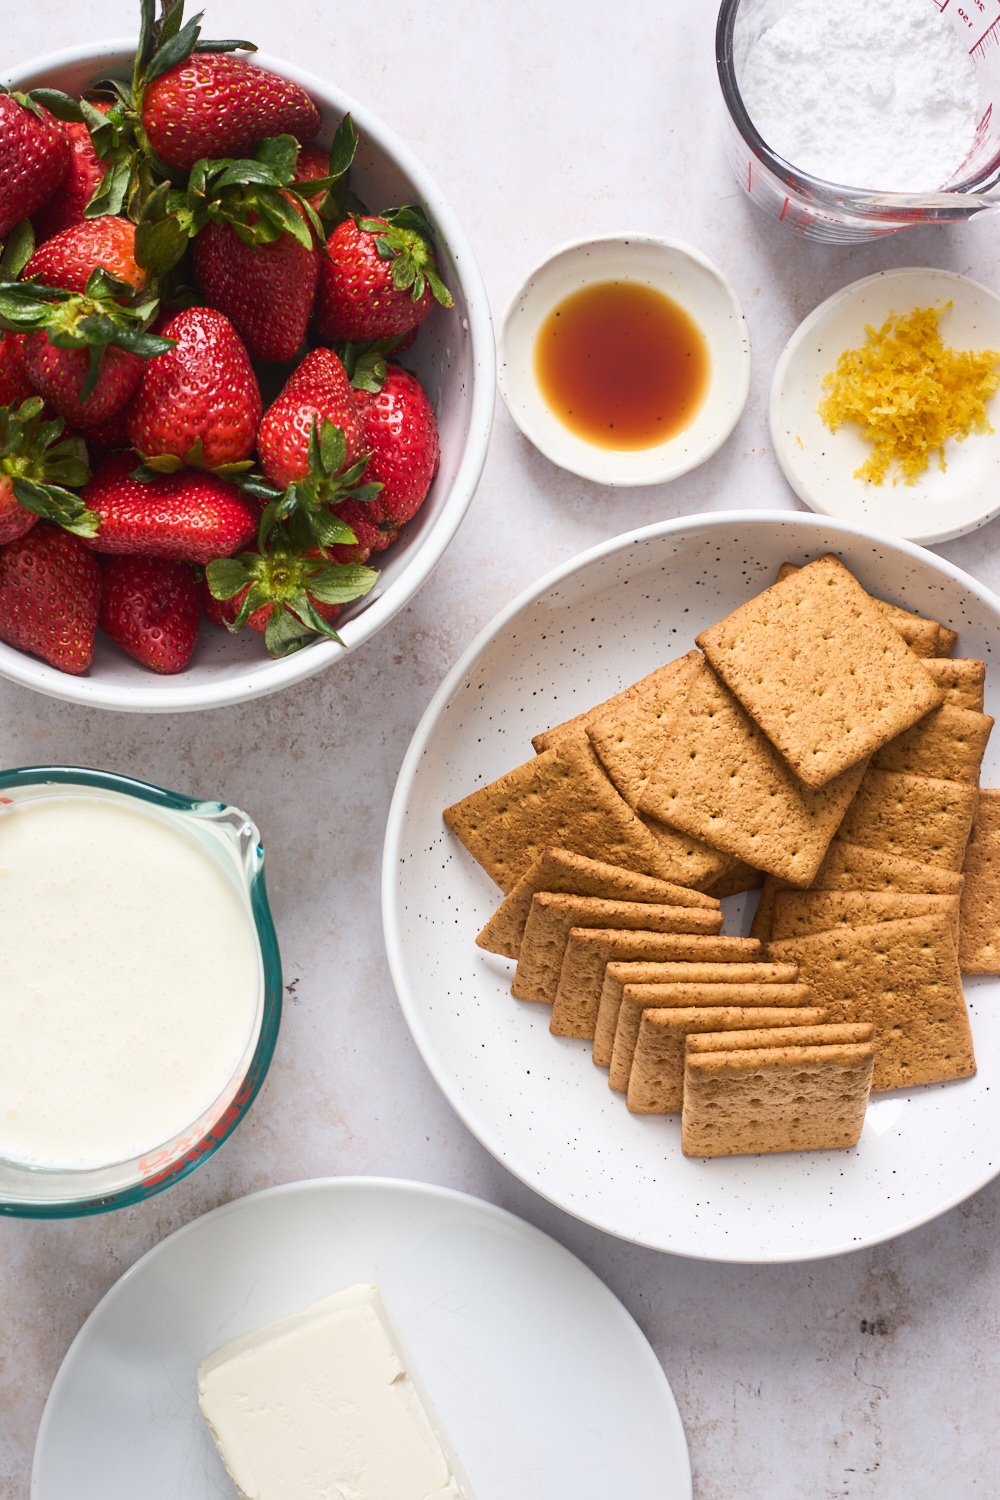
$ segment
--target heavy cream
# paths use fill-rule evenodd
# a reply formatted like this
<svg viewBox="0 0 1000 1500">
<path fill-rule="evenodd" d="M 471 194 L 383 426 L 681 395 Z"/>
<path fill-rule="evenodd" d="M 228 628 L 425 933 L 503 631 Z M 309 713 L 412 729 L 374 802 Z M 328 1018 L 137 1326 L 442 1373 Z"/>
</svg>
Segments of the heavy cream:
<svg viewBox="0 0 1000 1500">
<path fill-rule="evenodd" d="M 219 1099 L 244 1054 L 255 1023 L 260 982 L 258 945 L 249 912 L 241 896 L 207 852 L 175 822 L 118 798 L 70 793 L 0 807 L 0 906 L 5 934 L 0 949 L 0 1158 L 32 1166 L 77 1169 L 121 1162 L 155 1149 L 187 1128 Z"/>
<path fill-rule="evenodd" d="M 472 1498 L 454 1455 L 447 1455 L 433 1407 L 416 1378 L 374 1285 L 361 1283 L 233 1341 L 203 1361 L 198 1372 L 199 1404 L 220 1454 L 242 1500 L 459 1500 Z"/>
</svg>

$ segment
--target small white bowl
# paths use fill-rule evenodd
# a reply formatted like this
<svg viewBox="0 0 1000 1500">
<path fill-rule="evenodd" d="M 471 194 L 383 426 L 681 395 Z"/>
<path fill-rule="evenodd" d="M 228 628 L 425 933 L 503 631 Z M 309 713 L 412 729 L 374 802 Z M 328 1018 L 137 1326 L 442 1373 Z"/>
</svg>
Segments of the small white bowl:
<svg viewBox="0 0 1000 1500">
<path fill-rule="evenodd" d="M 640 233 L 616 233 L 567 243 L 555 249 L 530 271 L 510 301 L 498 327 L 498 381 L 501 395 L 515 423 L 536 448 L 559 467 L 601 484 L 622 487 L 664 483 L 696 467 L 715 453 L 736 426 L 748 396 L 750 373 L 749 332 L 739 299 L 725 275 L 698 250 L 682 242 Z M 535 375 L 534 350 L 540 327 L 554 308 L 568 296 L 593 283 L 613 280 L 637 282 L 654 288 L 677 302 L 699 327 L 707 343 L 711 365 L 708 388 L 698 413 L 686 429 L 653 448 L 629 451 L 606 449 L 575 435 L 548 407 Z"/>
<path fill-rule="evenodd" d="M 873 451 L 854 424 L 845 424 L 833 434 L 818 414 L 823 377 L 834 369 L 841 353 L 864 344 L 866 324 L 879 328 L 891 313 L 904 314 L 917 307 L 952 307 L 941 314 L 940 329 L 944 343 L 958 349 L 1000 349 L 1000 297 L 987 288 L 952 272 L 920 267 L 883 271 L 852 283 L 822 303 L 798 327 L 778 360 L 771 386 L 769 412 L 771 436 L 780 466 L 796 494 L 814 511 L 880 529 L 913 542 L 931 545 L 972 532 L 1000 514 L 1000 403 L 993 397 L 986 412 L 998 430 L 991 434 L 972 433 L 963 443 L 950 438 L 945 445 L 946 470 L 942 473 L 932 452 L 928 470 L 910 485 L 887 474 L 879 486 L 853 476 Z"/>
</svg>

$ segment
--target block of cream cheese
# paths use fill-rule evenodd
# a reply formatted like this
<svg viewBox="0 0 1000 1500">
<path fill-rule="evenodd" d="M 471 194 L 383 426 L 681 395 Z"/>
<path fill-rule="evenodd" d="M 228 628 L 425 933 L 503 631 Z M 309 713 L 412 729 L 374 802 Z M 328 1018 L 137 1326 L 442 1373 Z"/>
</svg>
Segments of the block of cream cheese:
<svg viewBox="0 0 1000 1500">
<path fill-rule="evenodd" d="M 473 1500 L 468 1485 L 374 1285 L 360 1283 L 228 1344 L 204 1360 L 198 1370 L 199 1404 L 222 1459 L 243 1500 Z"/>
</svg>

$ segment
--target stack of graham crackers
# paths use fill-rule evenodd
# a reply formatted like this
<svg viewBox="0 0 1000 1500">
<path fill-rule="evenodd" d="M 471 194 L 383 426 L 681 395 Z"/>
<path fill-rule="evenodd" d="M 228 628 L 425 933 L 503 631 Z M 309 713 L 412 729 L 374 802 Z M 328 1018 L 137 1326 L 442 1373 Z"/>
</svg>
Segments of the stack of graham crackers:
<svg viewBox="0 0 1000 1500">
<path fill-rule="evenodd" d="M 535 738 L 536 758 L 445 811 L 446 821 L 507 895 L 477 942 L 518 962 L 511 991 L 517 998 L 552 1004 L 552 1033 L 592 1040 L 595 1059 L 635 1113 L 682 1113 L 682 1149 L 698 1156 L 853 1145 L 859 1136 L 869 1091 L 966 1077 L 976 1071 L 957 955 L 972 972 L 1000 972 L 1000 927 L 994 898 L 1000 873 L 1000 791 L 979 793 L 979 771 L 993 720 L 983 712 L 984 663 L 949 659 L 956 632 L 870 597 L 836 558 L 824 557 L 801 568 L 785 565 L 776 584 L 697 637 L 699 648 L 576 718 Z M 764 884 L 750 939 L 722 935 L 721 897 Z"/>
</svg>

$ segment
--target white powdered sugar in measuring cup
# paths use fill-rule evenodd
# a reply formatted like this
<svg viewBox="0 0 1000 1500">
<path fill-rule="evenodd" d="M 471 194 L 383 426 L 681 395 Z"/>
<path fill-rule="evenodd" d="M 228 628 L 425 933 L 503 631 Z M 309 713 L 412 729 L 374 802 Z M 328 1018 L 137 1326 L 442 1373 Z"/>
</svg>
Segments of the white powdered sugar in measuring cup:
<svg viewBox="0 0 1000 1500">
<path fill-rule="evenodd" d="M 919 193 L 945 186 L 967 159 L 975 141 L 980 98 L 975 66 L 958 33 L 933 0 L 892 0 L 891 4 L 860 0 L 801 0 L 758 37 L 747 58 L 740 82 L 744 105 L 763 141 L 790 165 L 825 181 L 881 192 Z"/>
</svg>

